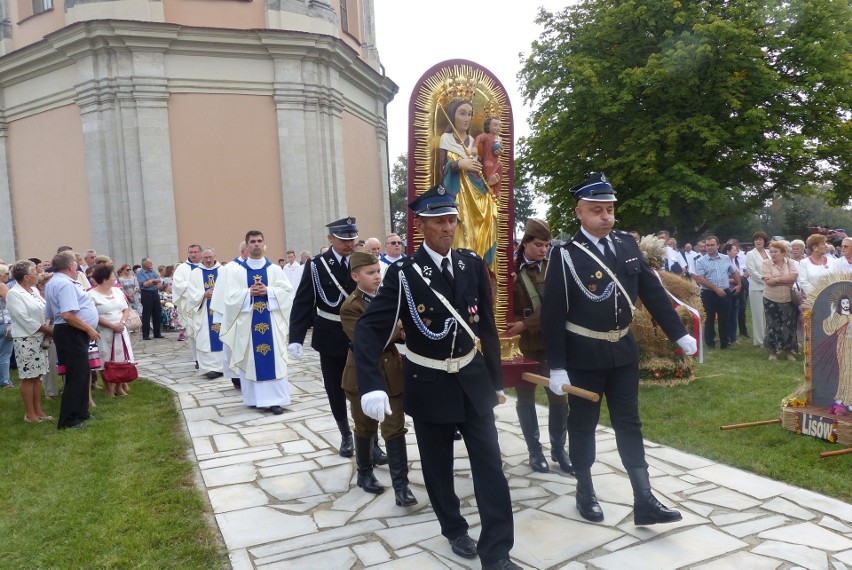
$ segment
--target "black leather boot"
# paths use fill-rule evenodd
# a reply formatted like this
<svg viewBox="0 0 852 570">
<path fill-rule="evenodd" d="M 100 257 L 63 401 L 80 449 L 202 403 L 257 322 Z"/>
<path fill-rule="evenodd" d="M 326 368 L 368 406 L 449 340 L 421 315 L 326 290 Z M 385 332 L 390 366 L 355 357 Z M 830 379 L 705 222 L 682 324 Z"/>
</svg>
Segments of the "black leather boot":
<svg viewBox="0 0 852 570">
<path fill-rule="evenodd" d="M 577 479 L 576 500 L 577 509 L 583 518 L 592 522 L 601 522 L 604 518 L 603 512 L 596 498 L 592 482 L 592 479 L 590 470 L 582 470 L 576 469 L 575 474 Z"/>
<path fill-rule="evenodd" d="M 338 422 L 338 427 L 342 437 L 341 444 L 339 450 L 339 455 L 343 457 L 352 457 L 354 452 L 353 445 L 353 436 L 347 420 L 342 422 Z"/>
<path fill-rule="evenodd" d="M 551 405 L 549 408 L 549 433 L 551 445 L 551 459 L 557 462 L 562 471 L 571 475 L 575 474 L 574 469 L 567 452 L 565 446 L 567 435 L 567 405 Z"/>
<path fill-rule="evenodd" d="M 403 435 L 386 441 L 386 445 L 388 454 L 388 465 L 395 496 L 395 502 L 397 506 L 407 507 L 417 504 L 417 500 L 409 488 L 408 471 L 408 464 L 406 442 L 406 437 Z"/>
<path fill-rule="evenodd" d="M 529 453 L 529 465 L 535 472 L 546 473 L 550 471 L 539 440 L 540 435 L 536 411 L 535 404 L 523 404 L 517 406 L 516 410 Z"/>
<path fill-rule="evenodd" d="M 666 507 L 660 503 L 652 493 L 647 468 L 631 468 L 626 470 L 630 479 L 634 494 L 634 524 L 639 526 L 676 522 L 682 520 L 681 512 Z"/>
<path fill-rule="evenodd" d="M 384 492 L 384 487 L 378 482 L 373 473 L 372 454 L 373 438 L 354 437 L 357 472 L 357 486 L 361 488 L 366 492 L 374 494 L 380 494 Z"/>
<path fill-rule="evenodd" d="M 373 440 L 372 461 L 374 467 L 378 465 L 384 465 L 388 464 L 388 457 L 379 445 L 378 440 L 378 436 L 376 435 Z"/>
</svg>

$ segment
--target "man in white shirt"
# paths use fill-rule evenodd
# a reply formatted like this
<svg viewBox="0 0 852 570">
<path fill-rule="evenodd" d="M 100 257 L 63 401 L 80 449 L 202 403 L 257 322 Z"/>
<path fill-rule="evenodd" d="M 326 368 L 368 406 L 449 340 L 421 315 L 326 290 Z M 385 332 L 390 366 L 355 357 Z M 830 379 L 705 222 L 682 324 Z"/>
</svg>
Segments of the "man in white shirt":
<svg viewBox="0 0 852 570">
<path fill-rule="evenodd" d="M 285 253 L 287 258 L 286 263 L 282 267 L 285 275 L 288 279 L 295 290 L 297 288 L 302 276 L 303 266 L 296 262 L 295 250 L 289 250 Z"/>
<path fill-rule="evenodd" d="M 379 256 L 382 277 L 384 275 L 388 267 L 394 262 L 406 257 L 402 252 L 402 248 L 403 242 L 398 234 L 393 233 L 387 236 L 385 244 L 385 253 Z"/>
<path fill-rule="evenodd" d="M 852 238 L 844 238 L 840 246 L 841 256 L 834 260 L 833 261 L 832 270 L 838 272 L 852 273 Z"/>
</svg>

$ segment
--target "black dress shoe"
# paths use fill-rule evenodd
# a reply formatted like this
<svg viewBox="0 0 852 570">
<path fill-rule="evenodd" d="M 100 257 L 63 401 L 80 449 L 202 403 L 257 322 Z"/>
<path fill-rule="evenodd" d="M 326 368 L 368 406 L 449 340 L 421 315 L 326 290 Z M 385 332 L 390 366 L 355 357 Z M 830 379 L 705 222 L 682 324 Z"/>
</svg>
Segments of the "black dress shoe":
<svg viewBox="0 0 852 570">
<path fill-rule="evenodd" d="M 284 413 L 283 407 L 275 405 L 268 408 L 270 412 L 275 415 L 280 415 Z"/>
<path fill-rule="evenodd" d="M 591 522 L 600 522 L 604 520 L 604 515 L 594 493 L 583 493 L 578 491 L 576 494 L 576 506 L 581 516 L 585 519 Z"/>
<path fill-rule="evenodd" d="M 563 450 L 565 449 L 560 450 L 552 450 L 551 455 L 551 459 L 559 464 L 560 469 L 564 472 L 570 475 L 575 475 L 575 471 L 567 453 Z"/>
<path fill-rule="evenodd" d="M 649 490 L 641 494 L 639 498 L 635 498 L 634 507 L 634 524 L 638 526 L 642 526 L 675 522 L 682 520 L 682 516 L 680 512 L 676 510 L 667 508 L 658 501 Z"/>
<path fill-rule="evenodd" d="M 468 559 L 472 559 L 477 557 L 476 543 L 467 533 L 453 539 L 448 539 L 451 545 L 452 551 L 457 555 Z"/>
<path fill-rule="evenodd" d="M 62 430 L 69 429 L 83 429 L 87 427 L 86 425 L 81 422 L 73 425 L 68 425 L 59 427 L 58 429 Z"/>
<path fill-rule="evenodd" d="M 541 473 L 546 473 L 550 472 L 549 466 L 541 449 L 539 449 L 533 452 L 530 452 L 529 457 L 529 464 L 533 471 Z"/>
<path fill-rule="evenodd" d="M 339 450 L 339 455 L 342 457 L 346 457 L 348 458 L 354 456 L 354 448 L 353 437 L 351 433 L 345 435 L 343 434 L 341 444 Z"/>
<path fill-rule="evenodd" d="M 218 378 L 223 376 L 223 372 L 209 371 L 204 376 L 208 379 L 213 379 Z"/>
<path fill-rule="evenodd" d="M 165 337 L 162 335 L 154 335 L 155 340 L 156 339 L 161 339 Z"/>
<path fill-rule="evenodd" d="M 522 567 L 516 564 L 509 559 L 505 558 L 497 561 L 497 562 L 485 564 L 482 564 L 482 570 L 522 570 Z"/>
<path fill-rule="evenodd" d="M 90 414 L 86 416 L 81 418 L 79 418 L 83 421 L 84 421 L 96 419 L 96 418 L 94 415 Z"/>
</svg>

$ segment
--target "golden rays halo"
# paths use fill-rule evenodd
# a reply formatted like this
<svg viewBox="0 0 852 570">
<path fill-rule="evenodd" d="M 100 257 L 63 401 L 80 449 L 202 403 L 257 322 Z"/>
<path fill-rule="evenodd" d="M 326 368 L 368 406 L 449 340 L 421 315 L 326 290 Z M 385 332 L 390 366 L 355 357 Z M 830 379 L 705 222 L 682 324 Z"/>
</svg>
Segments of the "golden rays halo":
<svg viewBox="0 0 852 570">
<path fill-rule="evenodd" d="M 511 125 L 511 108 L 506 92 L 485 70 L 465 63 L 453 63 L 440 68 L 432 75 L 424 80 L 414 98 L 412 125 L 412 130 L 415 147 L 410 159 L 413 163 L 413 193 L 409 199 L 421 194 L 442 179 L 438 150 L 440 137 L 449 124 L 446 113 L 450 98 L 447 87 L 461 84 L 472 87 L 473 118 L 471 122 L 470 135 L 474 138 L 483 132 L 484 121 L 491 113 L 498 112 L 503 125 Z M 499 330 L 506 329 L 510 289 L 509 260 L 507 254 L 513 234 L 510 222 L 511 181 L 507 180 L 510 163 L 513 157 L 514 141 L 508 140 L 506 134 L 509 129 L 504 129 L 504 153 L 500 156 L 501 174 L 499 188 L 497 230 L 495 310 L 495 319 Z M 422 234 L 412 231 L 412 247 L 416 248 L 423 240 Z"/>
</svg>

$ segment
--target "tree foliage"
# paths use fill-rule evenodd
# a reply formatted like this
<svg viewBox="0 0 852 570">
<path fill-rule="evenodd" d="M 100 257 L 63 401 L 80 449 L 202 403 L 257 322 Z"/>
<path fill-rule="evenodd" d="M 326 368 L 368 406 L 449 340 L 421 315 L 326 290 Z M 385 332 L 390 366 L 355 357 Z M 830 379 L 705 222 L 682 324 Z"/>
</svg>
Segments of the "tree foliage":
<svg viewBox="0 0 852 570">
<path fill-rule="evenodd" d="M 407 230 L 407 206 L 408 202 L 407 161 L 407 153 L 402 153 L 397 158 L 392 167 L 391 176 L 390 203 L 391 223 L 392 231 L 405 238 Z"/>
<path fill-rule="evenodd" d="M 537 106 L 530 119 L 531 134 L 521 146 L 520 169 L 550 201 L 550 218 L 556 228 L 569 228 L 573 222 L 574 201 L 568 189 L 593 172 L 605 172 L 613 182 L 619 199 L 619 227 L 645 232 L 665 227 L 690 240 L 717 222 L 759 210 L 771 197 L 794 195 L 813 185 L 829 187 L 833 203 L 846 203 L 852 196 L 852 11 L 849 0 L 726 0 L 585 0 L 556 14 L 541 10 L 537 21 L 546 28 L 526 59 L 519 75 L 525 99 Z"/>
</svg>

